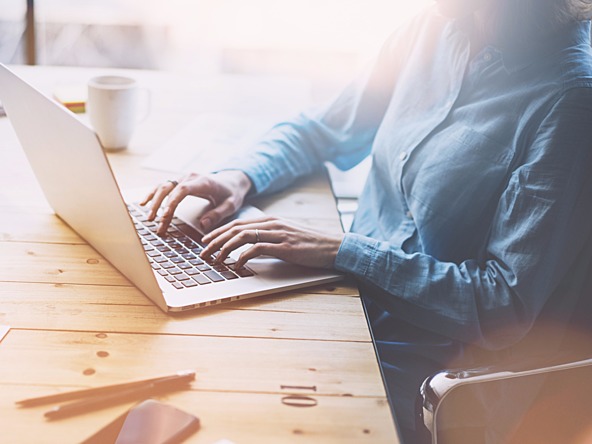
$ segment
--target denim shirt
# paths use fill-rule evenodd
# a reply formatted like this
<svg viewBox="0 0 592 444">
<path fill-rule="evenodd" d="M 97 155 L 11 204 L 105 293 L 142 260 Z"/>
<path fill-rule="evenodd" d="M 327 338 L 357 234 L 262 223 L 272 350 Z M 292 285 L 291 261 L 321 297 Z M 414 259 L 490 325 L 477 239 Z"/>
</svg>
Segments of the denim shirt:
<svg viewBox="0 0 592 444">
<path fill-rule="evenodd" d="M 393 331 L 406 326 L 400 335 L 411 340 L 390 339 L 416 351 L 443 364 L 466 343 L 488 350 L 500 350 L 523 339 L 546 310 L 562 311 L 568 317 L 582 288 L 561 291 L 580 257 L 590 252 L 588 241 L 592 232 L 592 60 L 588 22 L 573 22 L 538 40 L 518 42 L 512 47 L 487 46 L 471 57 L 468 25 L 442 17 L 431 8 L 389 38 L 372 67 L 349 86 L 328 106 L 275 126 L 248 157 L 228 165 L 243 170 L 252 180 L 256 193 L 268 193 L 286 187 L 297 178 L 317 170 L 327 160 L 346 170 L 371 154 L 373 163 L 350 234 L 346 233 L 335 262 L 335 268 L 357 277 L 370 297 L 383 309 Z"/>
</svg>

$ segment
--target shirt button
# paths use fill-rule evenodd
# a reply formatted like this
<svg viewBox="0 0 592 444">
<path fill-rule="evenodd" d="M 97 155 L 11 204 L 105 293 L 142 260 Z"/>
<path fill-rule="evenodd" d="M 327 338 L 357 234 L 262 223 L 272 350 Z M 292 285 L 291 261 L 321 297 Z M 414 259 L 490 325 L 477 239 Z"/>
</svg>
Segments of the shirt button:
<svg viewBox="0 0 592 444">
<path fill-rule="evenodd" d="M 411 211 L 407 211 L 406 214 L 406 215 L 409 219 L 413 219 L 413 215 Z"/>
<path fill-rule="evenodd" d="M 492 54 L 489 52 L 485 52 L 483 56 L 483 60 L 486 62 L 488 62 L 492 60 Z"/>
<path fill-rule="evenodd" d="M 408 155 L 408 153 L 406 152 L 401 152 L 399 156 L 399 157 L 401 161 L 405 161 L 407 159 Z"/>
</svg>

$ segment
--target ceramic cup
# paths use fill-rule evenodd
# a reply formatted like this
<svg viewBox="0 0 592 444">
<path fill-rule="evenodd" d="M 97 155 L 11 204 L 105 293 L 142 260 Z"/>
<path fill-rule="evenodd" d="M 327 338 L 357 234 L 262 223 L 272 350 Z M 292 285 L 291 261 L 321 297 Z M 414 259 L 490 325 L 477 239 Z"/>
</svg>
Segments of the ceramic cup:
<svg viewBox="0 0 592 444">
<path fill-rule="evenodd" d="M 137 123 L 146 118 L 149 108 L 149 91 L 139 87 L 137 81 L 129 77 L 109 75 L 92 78 L 89 82 L 88 87 L 87 111 L 89 114 L 90 122 L 97 134 L 104 149 L 111 151 L 127 149 Z M 145 106 L 140 109 L 140 97 L 143 92 L 146 99 Z"/>
</svg>

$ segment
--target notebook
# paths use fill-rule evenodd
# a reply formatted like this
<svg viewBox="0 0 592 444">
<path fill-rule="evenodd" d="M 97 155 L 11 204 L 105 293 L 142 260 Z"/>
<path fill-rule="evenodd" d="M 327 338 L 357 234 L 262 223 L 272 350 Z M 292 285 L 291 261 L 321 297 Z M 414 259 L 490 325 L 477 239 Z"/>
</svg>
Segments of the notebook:
<svg viewBox="0 0 592 444">
<path fill-rule="evenodd" d="M 161 239 L 157 238 L 143 220 L 142 209 L 124 199 L 95 132 L 68 110 L 38 91 L 0 63 L 0 98 L 35 175 L 48 201 L 57 215 L 100 253 L 163 311 L 174 312 L 200 308 L 231 301 L 340 280 L 342 275 L 333 271 L 302 267 L 269 257 L 252 259 L 244 271 L 234 269 L 235 255 L 217 269 L 205 261 L 200 261 L 201 236 L 194 223 L 208 202 L 197 198 L 185 202 L 183 214 L 175 219 L 170 232 Z M 187 260 L 183 262 L 172 261 L 173 257 Z M 176 251 L 178 255 L 164 253 Z"/>
</svg>

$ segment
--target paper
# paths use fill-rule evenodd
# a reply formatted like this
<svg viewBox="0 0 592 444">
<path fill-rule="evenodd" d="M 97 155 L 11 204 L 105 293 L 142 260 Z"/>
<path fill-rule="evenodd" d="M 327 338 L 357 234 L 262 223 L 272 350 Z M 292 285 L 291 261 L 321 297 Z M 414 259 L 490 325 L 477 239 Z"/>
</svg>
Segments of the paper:
<svg viewBox="0 0 592 444">
<path fill-rule="evenodd" d="M 193 172 L 208 172 L 219 167 L 228 159 L 253 145 L 267 131 L 279 121 L 277 115 L 266 115 L 262 114 L 249 116 L 226 113 L 204 113 L 199 115 L 174 136 L 171 140 L 144 161 L 142 167 L 176 173 Z"/>
<path fill-rule="evenodd" d="M 208 172 L 222 167 L 227 160 L 250 148 L 275 124 L 279 121 L 277 115 L 267 115 L 259 114 L 249 116 L 226 113 L 205 113 L 199 115 L 182 129 L 167 143 L 144 161 L 142 165 L 145 168 L 181 174 L 191 172 Z M 327 165 L 336 198 L 356 198 L 360 195 L 370 167 L 369 158 L 348 172 L 342 172 L 330 164 Z"/>
<path fill-rule="evenodd" d="M 2 341 L 5 336 L 6 336 L 10 329 L 10 327 L 6 326 L 1 326 L 0 324 L 0 342 Z"/>
</svg>

